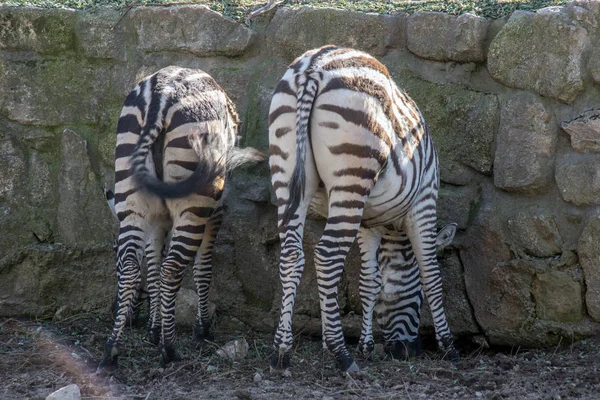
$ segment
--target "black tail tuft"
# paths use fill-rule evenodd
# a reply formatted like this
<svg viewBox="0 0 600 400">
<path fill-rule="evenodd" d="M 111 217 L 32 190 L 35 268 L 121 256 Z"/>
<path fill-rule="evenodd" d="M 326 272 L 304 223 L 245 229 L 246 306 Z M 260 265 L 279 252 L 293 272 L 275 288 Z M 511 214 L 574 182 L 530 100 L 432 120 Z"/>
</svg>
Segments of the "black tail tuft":
<svg viewBox="0 0 600 400">
<path fill-rule="evenodd" d="M 281 223 L 281 227 L 285 227 L 293 218 L 295 213 L 299 206 L 301 200 L 304 196 L 305 186 L 305 180 L 304 165 L 297 163 L 295 166 L 289 185 L 289 198 L 288 203 L 283 215 Z"/>
</svg>

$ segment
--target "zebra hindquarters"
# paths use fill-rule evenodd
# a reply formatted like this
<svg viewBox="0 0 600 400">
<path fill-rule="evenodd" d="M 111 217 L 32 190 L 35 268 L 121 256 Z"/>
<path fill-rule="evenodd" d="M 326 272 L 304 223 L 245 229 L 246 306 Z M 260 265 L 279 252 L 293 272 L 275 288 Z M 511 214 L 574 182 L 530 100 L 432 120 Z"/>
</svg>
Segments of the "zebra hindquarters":
<svg viewBox="0 0 600 400">
<path fill-rule="evenodd" d="M 290 351 L 293 343 L 292 330 L 292 316 L 296 293 L 302 274 L 305 263 L 305 258 L 302 243 L 304 225 L 310 202 L 318 188 L 319 182 L 319 177 L 316 171 L 310 146 L 307 150 L 304 160 L 296 160 L 296 101 L 295 92 L 289 90 L 289 85 L 280 83 L 277 88 L 271 104 L 269 119 L 269 160 L 272 186 L 277 199 L 278 215 L 278 225 L 281 248 L 279 267 L 282 295 L 280 317 L 273 344 L 275 352 L 270 359 L 271 371 L 282 371 L 284 375 L 289 375 L 290 359 Z M 300 198 L 297 207 L 291 212 L 292 216 L 290 220 L 284 222 L 283 217 L 288 208 L 293 206 L 289 188 L 296 162 L 302 162 L 305 174 L 304 192 L 297 194 Z"/>
<path fill-rule="evenodd" d="M 382 272 L 382 287 L 378 297 L 375 309 L 377 321 L 382 330 L 385 342 L 385 352 L 393 358 L 402 360 L 411 357 L 420 355 L 422 351 L 419 335 L 420 316 L 423 297 L 419 274 L 419 269 L 409 240 L 404 232 L 389 232 L 383 237 L 378 258 Z"/>
<path fill-rule="evenodd" d="M 436 212 L 435 201 L 437 196 L 430 197 L 417 201 L 418 208 L 411 211 L 404 220 L 404 227 L 409 238 L 418 264 L 421 284 L 431 310 L 434 324 L 436 340 L 441 350 L 454 362 L 459 361 L 459 355 L 453 344 L 453 339 L 444 310 L 441 274 L 437 260 L 436 245 L 437 232 L 436 225 Z"/>
<path fill-rule="evenodd" d="M 214 336 L 210 333 L 211 323 L 209 313 L 209 304 L 208 300 L 213 271 L 212 270 L 212 252 L 216 239 L 217 235 L 223 219 L 223 205 L 220 203 L 214 211 L 207 223 L 201 245 L 196 256 L 193 268 L 194 280 L 198 297 L 198 302 L 196 322 L 194 328 L 195 337 L 198 342 L 202 344 L 205 340 L 214 341 Z"/>
</svg>

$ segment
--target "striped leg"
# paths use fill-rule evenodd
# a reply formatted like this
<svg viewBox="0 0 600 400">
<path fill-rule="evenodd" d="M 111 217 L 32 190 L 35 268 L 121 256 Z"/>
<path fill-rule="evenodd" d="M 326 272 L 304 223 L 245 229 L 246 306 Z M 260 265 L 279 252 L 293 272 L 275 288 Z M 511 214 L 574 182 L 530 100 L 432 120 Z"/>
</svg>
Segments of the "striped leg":
<svg viewBox="0 0 600 400">
<path fill-rule="evenodd" d="M 358 242 L 361 255 L 361 267 L 359 291 L 362 305 L 362 320 L 361 335 L 358 347 L 359 351 L 366 357 L 374 350 L 373 327 L 373 312 L 375 304 L 381 288 L 381 273 L 377 257 L 378 250 L 381 242 L 382 235 L 378 232 L 364 228 L 361 228 L 358 233 Z"/>
<path fill-rule="evenodd" d="M 172 361 L 180 360 L 174 348 L 175 334 L 175 305 L 177 294 L 181 286 L 183 275 L 186 267 L 195 257 L 202 242 L 206 223 L 214 209 L 207 207 L 191 207 L 184 210 L 175 218 L 168 253 L 161 267 L 160 280 L 160 297 L 162 334 L 161 359 L 161 364 L 164 365 Z M 172 200 L 167 203 L 170 210 L 174 210 L 172 203 L 177 201 Z"/>
<path fill-rule="evenodd" d="M 112 333 L 105 345 L 103 361 L 99 364 L 98 369 L 103 370 L 117 369 L 118 364 L 119 346 L 124 327 L 126 323 L 127 317 L 131 312 L 134 300 L 141 284 L 141 263 L 144 245 L 144 229 L 130 222 L 126 224 L 122 222 L 119 229 L 118 238 L 117 271 L 118 287 L 116 316 Z"/>
<path fill-rule="evenodd" d="M 382 271 L 382 289 L 378 298 L 375 310 L 378 323 L 382 329 L 385 342 L 385 351 L 395 359 L 403 359 L 420 355 L 422 351 L 418 330 L 420 322 L 420 316 L 423 294 L 419 277 L 419 269 L 406 233 L 400 232 L 398 236 L 385 235 L 382 240 L 379 260 Z"/>
<path fill-rule="evenodd" d="M 452 361 L 458 361 L 459 357 L 458 353 L 453 344 L 453 338 L 447 321 L 443 304 L 441 275 L 437 261 L 436 250 L 436 239 L 437 235 L 436 226 L 435 207 L 433 211 L 425 212 L 413 212 L 407 218 L 404 224 L 419 266 L 421 283 L 432 313 L 435 330 L 436 339 L 441 350 L 445 352 L 449 356 Z"/>
<path fill-rule="evenodd" d="M 150 308 L 147 328 L 148 332 L 148 339 L 153 345 L 158 345 L 160 341 L 160 298 L 159 294 L 160 278 L 160 273 L 163 249 L 165 240 L 166 230 L 160 229 L 155 229 L 151 234 L 146 247 L 146 258 L 148 269 L 146 281 L 150 298 Z"/>
<path fill-rule="evenodd" d="M 210 327 L 211 323 L 208 310 L 208 301 L 209 293 L 212 277 L 212 251 L 223 217 L 223 206 L 219 205 L 215 210 L 207 224 L 201 246 L 196 257 L 193 269 L 194 275 L 194 279 L 198 296 L 198 308 L 195 329 L 195 336 L 197 341 L 201 342 L 205 339 L 212 341 L 214 337 L 210 332 Z"/>
</svg>

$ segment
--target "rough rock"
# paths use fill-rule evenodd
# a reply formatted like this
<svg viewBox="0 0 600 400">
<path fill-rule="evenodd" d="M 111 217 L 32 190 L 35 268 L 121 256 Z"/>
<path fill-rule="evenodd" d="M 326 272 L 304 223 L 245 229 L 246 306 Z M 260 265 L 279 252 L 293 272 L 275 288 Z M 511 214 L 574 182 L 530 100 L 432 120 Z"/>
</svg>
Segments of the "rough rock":
<svg viewBox="0 0 600 400">
<path fill-rule="evenodd" d="M 63 9 L 52 9 L 21 7 L 9 8 L 4 6 L 0 11 L 0 50 L 32 51 L 42 54 L 61 54 L 74 51 L 75 40 L 74 29 L 75 11 Z"/>
<path fill-rule="evenodd" d="M 198 296 L 194 290 L 182 287 L 177 295 L 175 310 L 176 313 L 175 320 L 178 325 L 189 327 L 193 327 L 195 323 L 198 310 Z M 208 311 L 209 313 L 209 318 L 212 319 L 214 315 L 216 307 L 214 303 L 209 301 Z"/>
<path fill-rule="evenodd" d="M 256 33 L 242 25 L 227 19 L 220 14 L 211 10 L 205 6 L 184 5 L 186 6 L 156 7 L 137 7 L 129 13 L 129 19 L 137 31 L 138 39 L 138 46 L 142 51 L 149 52 L 172 51 L 189 52 L 199 57 L 216 56 L 238 56 L 244 53 L 256 39 Z"/>
<path fill-rule="evenodd" d="M 570 121 L 566 121 L 561 124 L 562 128 L 571 136 L 571 146 L 576 150 L 582 152 L 589 152 L 600 153 L 600 109 L 596 109 L 587 111 Z"/>
<path fill-rule="evenodd" d="M 519 251 L 535 257 L 549 257 L 561 253 L 562 249 L 562 239 L 558 230 L 556 222 L 553 216 L 534 210 L 528 210 L 530 211 L 520 212 L 508 220 L 508 227 L 515 245 Z"/>
<path fill-rule="evenodd" d="M 502 108 L 494 162 L 494 183 L 497 187 L 510 191 L 532 195 L 545 192 L 552 182 L 552 167 L 557 140 L 557 134 L 551 113 L 535 95 L 524 92 L 511 96 Z"/>
<path fill-rule="evenodd" d="M 537 317 L 543 320 L 550 320 L 560 322 L 577 322 L 583 317 L 583 310 L 582 287 L 579 282 L 574 281 L 569 273 L 558 271 L 552 271 L 545 273 L 537 274 L 533 280 L 532 291 L 536 304 L 536 311 Z"/>
<path fill-rule="evenodd" d="M 436 85 L 417 79 L 407 79 L 400 77 L 397 81 L 413 99 L 420 108 L 429 127 L 439 153 L 441 174 L 442 181 L 458 185 L 464 185 L 470 182 L 469 168 L 484 173 L 490 173 L 492 168 L 492 147 L 499 120 L 499 114 L 498 101 L 496 96 L 466 90 L 457 85 Z"/>
<path fill-rule="evenodd" d="M 438 220 L 445 222 L 445 223 L 454 222 L 458 224 L 458 229 L 465 229 L 467 228 L 480 201 L 480 194 L 477 186 L 465 186 L 459 187 L 448 185 L 442 185 L 439 191 L 439 196 L 437 206 L 437 212 Z"/>
<path fill-rule="evenodd" d="M 216 354 L 223 358 L 226 358 L 232 361 L 238 361 L 242 360 L 248 355 L 249 345 L 245 338 L 241 338 L 227 343 L 216 351 Z"/>
<path fill-rule="evenodd" d="M 600 84 L 600 48 L 597 46 L 593 46 L 588 64 L 591 75 L 593 79 L 596 84 Z"/>
<path fill-rule="evenodd" d="M 488 54 L 488 69 L 493 78 L 510 87 L 527 90 L 570 104 L 584 88 L 582 66 L 585 52 L 591 44 L 586 29 L 572 22 L 568 15 L 559 7 L 548 7 L 535 13 L 520 11 L 515 11 L 505 25 L 491 43 Z"/>
<path fill-rule="evenodd" d="M 116 278 L 114 270 L 114 257 L 111 244 L 91 246 L 36 245 L 23 248 L 6 256 L 0 260 L 0 316 L 53 316 L 59 307 L 66 307 L 73 313 L 96 311 L 106 312 L 116 293 Z"/>
<path fill-rule="evenodd" d="M 484 45 L 490 20 L 470 14 L 464 14 L 457 16 L 435 12 L 417 12 L 409 17 L 407 23 L 407 46 L 409 50 L 418 56 L 423 58 L 441 61 L 474 62 L 484 61 L 486 56 Z"/>
<path fill-rule="evenodd" d="M 589 221 L 581 235 L 577 249 L 581 265 L 583 269 L 586 289 L 585 299 L 588 313 L 595 321 L 600 322 L 600 235 L 600 217 L 595 216 Z"/>
<path fill-rule="evenodd" d="M 54 392 L 47 396 L 45 400 L 81 400 L 81 395 L 80 388 L 75 384 L 71 384 L 64 387 Z"/>
<path fill-rule="evenodd" d="M 393 43 L 403 43 L 404 15 L 390 16 L 375 14 L 367 14 L 348 10 L 330 9 L 321 9 L 305 7 L 298 10 L 292 10 L 285 8 L 278 9 L 267 30 L 267 35 L 272 48 L 287 61 L 291 61 L 308 50 L 330 44 L 362 50 L 376 56 L 384 55 Z"/>
<path fill-rule="evenodd" d="M 60 169 L 58 185 L 59 201 L 57 212 L 57 235 L 56 240 L 66 244 L 100 243 L 112 234 L 114 227 L 114 220 L 106 203 L 100 186 L 95 175 L 92 171 L 87 151 L 87 142 L 73 131 L 66 128 L 61 139 L 61 148 Z"/>
<path fill-rule="evenodd" d="M 600 204 L 600 164 L 598 155 L 590 154 L 566 153 L 557 159 L 555 167 L 555 178 L 561 195 L 564 200 L 568 202 L 579 206 L 586 205 L 596 205 Z"/>
<path fill-rule="evenodd" d="M 85 56 L 92 58 L 111 59 L 126 61 L 126 49 L 125 30 L 124 25 L 120 24 L 121 13 L 115 10 L 106 8 L 102 8 L 92 12 L 81 11 L 77 13 L 75 28 L 76 36 Z"/>
</svg>

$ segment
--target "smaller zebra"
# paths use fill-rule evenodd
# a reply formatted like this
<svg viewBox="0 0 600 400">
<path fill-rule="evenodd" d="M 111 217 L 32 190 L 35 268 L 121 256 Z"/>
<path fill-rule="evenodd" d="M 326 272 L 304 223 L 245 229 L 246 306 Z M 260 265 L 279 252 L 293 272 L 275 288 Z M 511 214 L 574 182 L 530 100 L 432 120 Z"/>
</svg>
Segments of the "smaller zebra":
<svg viewBox="0 0 600 400">
<path fill-rule="evenodd" d="M 169 66 L 142 80 L 126 97 L 118 123 L 115 162 L 114 212 L 119 220 L 116 269 L 118 278 L 117 311 L 112 333 L 105 345 L 104 357 L 98 369 L 116 368 L 124 325 L 141 286 L 141 264 L 145 254 L 148 266 L 147 283 L 150 296 L 150 312 L 149 331 L 150 341 L 161 346 L 161 365 L 179 358 L 174 346 L 175 333 L 174 324 L 175 300 L 181 284 L 185 267 L 194 262 L 193 272 L 199 299 L 196 334 L 199 339 L 209 336 L 208 303 L 208 291 L 212 277 L 212 250 L 223 215 L 222 198 L 227 172 L 244 163 L 264 161 L 264 155 L 253 148 L 240 149 L 235 147 L 240 120 L 233 103 L 217 83 L 205 71 Z M 164 259 L 161 254 L 168 232 L 171 236 Z"/>
<path fill-rule="evenodd" d="M 384 351 L 393 358 L 401 360 L 420 355 L 422 351 L 419 330 L 422 303 L 424 295 L 420 281 L 418 265 L 409 240 L 404 232 L 400 232 L 397 237 L 383 236 L 378 253 L 378 262 L 381 270 L 382 282 L 374 309 L 377 322 L 382 330 L 385 343 Z M 436 245 L 439 253 L 452 242 L 456 232 L 456 223 L 446 224 L 437 234 Z M 367 343 L 373 340 L 371 335 L 362 329 L 360 343 Z M 361 291 L 369 290 L 362 287 Z"/>
</svg>

